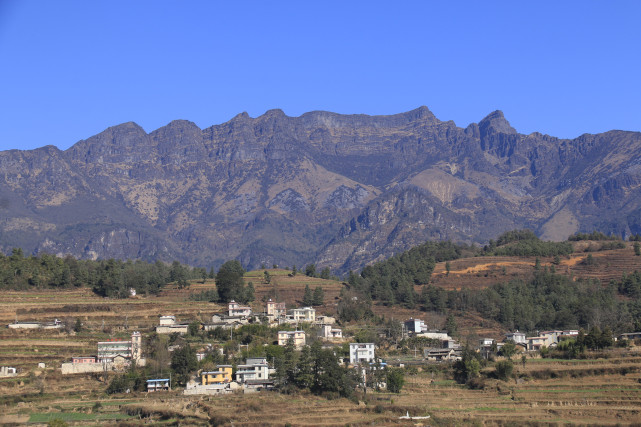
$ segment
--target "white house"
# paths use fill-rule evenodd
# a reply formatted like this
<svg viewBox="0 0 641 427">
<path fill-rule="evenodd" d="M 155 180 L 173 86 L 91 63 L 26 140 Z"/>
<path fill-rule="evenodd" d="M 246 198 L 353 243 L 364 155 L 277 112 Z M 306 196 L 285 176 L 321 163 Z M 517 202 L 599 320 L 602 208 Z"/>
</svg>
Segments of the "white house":
<svg viewBox="0 0 641 427">
<path fill-rule="evenodd" d="M 175 333 L 183 335 L 188 333 L 188 329 L 189 325 L 185 323 L 181 324 L 176 323 L 176 318 L 172 315 L 165 315 L 159 317 L 159 324 L 156 328 L 156 333 L 161 334 L 170 334 Z"/>
<path fill-rule="evenodd" d="M 494 341 L 494 339 L 492 338 L 482 338 L 480 339 L 479 340 L 479 346 L 482 347 L 490 347 L 493 345 Z"/>
<path fill-rule="evenodd" d="M 159 321 L 159 325 L 165 326 L 170 325 L 174 325 L 176 322 L 176 317 L 172 315 L 163 315 L 165 316 L 160 316 Z"/>
<path fill-rule="evenodd" d="M 516 344 L 521 344 L 526 345 L 527 343 L 526 337 L 525 333 L 520 332 L 517 330 L 514 332 L 506 333 L 506 341 L 509 340 L 513 341 Z"/>
<path fill-rule="evenodd" d="M 350 343 L 350 364 L 369 363 L 374 362 L 375 358 L 375 343 Z"/>
<path fill-rule="evenodd" d="M 17 374 L 17 370 L 15 367 L 3 366 L 1 367 L 0 368 L 0 377 L 9 377 L 16 376 Z"/>
<path fill-rule="evenodd" d="M 315 320 L 315 309 L 310 307 L 305 307 L 291 310 L 291 313 L 293 317 L 294 322 L 306 322 L 313 323 Z"/>
<path fill-rule="evenodd" d="M 239 383 L 245 383 L 250 380 L 269 380 L 269 366 L 266 358 L 247 358 L 245 364 L 237 366 L 236 377 L 236 381 Z"/>
<path fill-rule="evenodd" d="M 238 303 L 233 300 L 229 302 L 228 307 L 228 315 L 231 316 L 236 316 L 243 317 L 250 316 L 252 312 L 251 307 L 247 306 L 242 306 Z"/>
<path fill-rule="evenodd" d="M 322 325 L 320 326 L 319 337 L 320 337 L 331 340 L 338 339 L 342 339 L 342 330 L 339 328 L 335 328 L 331 326 L 333 325 L 327 324 L 326 325 Z"/>
<path fill-rule="evenodd" d="M 405 329 L 408 333 L 413 334 L 420 333 L 428 330 L 423 320 L 410 318 L 410 319 L 404 322 Z"/>
</svg>

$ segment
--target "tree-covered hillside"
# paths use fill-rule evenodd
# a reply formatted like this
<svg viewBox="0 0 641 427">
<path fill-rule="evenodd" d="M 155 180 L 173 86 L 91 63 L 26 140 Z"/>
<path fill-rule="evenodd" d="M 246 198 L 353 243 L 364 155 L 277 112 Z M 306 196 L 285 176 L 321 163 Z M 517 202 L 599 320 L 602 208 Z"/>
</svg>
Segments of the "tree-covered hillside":
<svg viewBox="0 0 641 427">
<path fill-rule="evenodd" d="M 0 255 L 0 288 L 5 289 L 25 290 L 31 288 L 65 288 L 85 286 L 92 288 L 98 295 L 114 297 L 124 297 L 129 295 L 130 289 L 135 289 L 137 293 L 156 293 L 168 283 L 174 282 L 180 286 L 187 286 L 190 279 L 207 277 L 207 272 L 201 268 L 192 268 L 175 262 L 168 266 L 161 262 L 151 263 L 140 261 L 124 261 L 112 259 L 95 261 L 85 260 L 78 260 L 70 256 L 62 258 L 47 254 L 25 257 L 21 249 L 14 249 L 9 256 Z"/>
</svg>

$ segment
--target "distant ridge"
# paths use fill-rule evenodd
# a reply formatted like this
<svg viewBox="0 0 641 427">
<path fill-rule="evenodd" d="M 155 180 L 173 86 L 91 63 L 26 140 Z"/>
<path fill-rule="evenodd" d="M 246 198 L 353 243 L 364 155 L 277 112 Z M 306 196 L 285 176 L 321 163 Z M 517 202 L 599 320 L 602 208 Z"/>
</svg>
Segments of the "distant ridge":
<svg viewBox="0 0 641 427">
<path fill-rule="evenodd" d="M 499 110 L 464 129 L 449 121 L 439 121 L 426 106 L 408 112 L 386 116 L 346 115 L 316 110 L 293 118 L 276 109 L 254 118 L 243 112 L 225 123 L 202 129 L 187 120 L 176 120 L 149 133 L 133 122 L 114 126 L 63 151 L 51 146 L 28 151 L 0 151 L 0 251 L 21 247 L 28 253 L 48 252 L 86 258 L 126 258 L 169 261 L 174 259 L 194 265 L 210 267 L 236 257 L 249 269 L 271 264 L 299 266 L 313 262 L 339 273 L 362 266 L 431 239 L 483 244 L 505 230 L 528 227 L 545 239 L 564 239 L 573 232 L 598 230 L 623 236 L 641 232 L 641 132 L 614 131 L 567 140 L 537 133 L 519 134 Z"/>
</svg>

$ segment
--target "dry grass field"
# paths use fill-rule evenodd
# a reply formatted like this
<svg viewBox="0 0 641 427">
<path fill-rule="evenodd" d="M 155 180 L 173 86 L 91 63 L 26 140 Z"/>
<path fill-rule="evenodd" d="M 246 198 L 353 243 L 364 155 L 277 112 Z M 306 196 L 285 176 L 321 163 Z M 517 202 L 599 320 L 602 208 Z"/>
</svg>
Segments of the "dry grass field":
<svg viewBox="0 0 641 427">
<path fill-rule="evenodd" d="M 417 425 L 446 426 L 465 425 L 638 425 L 641 419 L 641 351 L 615 351 L 605 359 L 565 361 L 528 358 L 524 368 L 519 362 L 515 369 L 520 379 L 507 382 L 487 379 L 485 390 L 470 390 L 453 382 L 440 368 L 432 374 L 433 366 L 423 366 L 415 373 L 406 376 L 406 384 L 400 394 L 370 392 L 354 401 L 343 399 L 332 400 L 308 394 L 284 395 L 273 392 L 243 395 L 189 397 L 181 395 L 179 391 L 152 394 L 134 393 L 108 397 L 102 392 L 104 384 L 84 375 L 63 378 L 50 370 L 17 378 L 0 380 L 1 411 L 0 424 L 39 424 L 55 418 L 63 419 L 71 425 L 119 424 L 124 425 L 233 425 L 237 426 L 288 425 L 312 426 Z M 430 420 L 412 421 L 400 419 L 407 411 L 413 416 L 430 416 Z"/>
<path fill-rule="evenodd" d="M 485 256 L 468 258 L 450 261 L 450 273 L 447 274 L 445 262 L 437 263 L 430 283 L 448 289 L 455 289 L 459 290 L 463 288 L 480 289 L 487 287 L 499 282 L 504 282 L 514 279 L 526 279 L 533 274 L 536 257 Z M 624 273 L 631 273 L 637 270 L 641 270 L 641 257 L 635 256 L 631 242 L 625 242 L 626 248 L 591 252 L 577 252 L 565 257 L 560 257 L 560 265 L 554 265 L 552 257 L 540 259 L 541 265 L 555 268 L 558 273 L 565 274 L 575 278 L 585 278 L 598 279 L 605 285 L 612 280 L 619 281 Z M 576 251 L 583 251 L 591 245 L 595 248 L 599 246 L 598 242 L 581 241 L 573 243 Z M 593 256 L 594 264 L 588 266 L 583 263 L 589 254 Z"/>
</svg>

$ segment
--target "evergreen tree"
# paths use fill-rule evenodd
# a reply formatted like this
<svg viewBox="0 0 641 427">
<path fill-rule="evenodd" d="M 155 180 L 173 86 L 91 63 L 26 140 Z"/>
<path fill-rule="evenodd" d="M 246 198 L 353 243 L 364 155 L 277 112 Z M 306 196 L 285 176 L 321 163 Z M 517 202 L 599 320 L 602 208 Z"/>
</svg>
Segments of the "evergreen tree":
<svg viewBox="0 0 641 427">
<path fill-rule="evenodd" d="M 177 261 L 174 261 L 171 266 L 170 273 L 170 281 L 175 282 L 179 288 L 184 288 L 188 286 L 187 278 L 188 276 L 186 268 Z"/>
<path fill-rule="evenodd" d="M 314 378 L 313 369 L 313 361 L 311 353 L 311 350 L 309 346 L 305 346 L 301 351 L 296 370 L 295 379 L 297 387 L 304 389 L 309 389 L 312 387 Z"/>
<path fill-rule="evenodd" d="M 505 360 L 496 363 L 495 367 L 495 371 L 497 378 L 503 381 L 507 381 L 511 377 L 513 370 L 513 364 L 511 360 Z"/>
<path fill-rule="evenodd" d="M 176 375 L 177 381 L 182 384 L 186 384 L 189 379 L 189 374 L 197 369 L 198 363 L 195 352 L 188 344 L 176 350 L 172 353 L 171 364 L 171 369 Z"/>
<path fill-rule="evenodd" d="M 322 287 L 321 286 L 317 286 L 314 291 L 312 301 L 313 299 L 312 305 L 316 306 L 320 306 L 324 304 L 324 291 Z"/>
<path fill-rule="evenodd" d="M 316 277 L 316 268 L 315 264 L 310 264 L 306 266 L 305 272 L 306 276 L 312 277 Z"/>
<path fill-rule="evenodd" d="M 216 276 L 216 285 L 219 296 L 222 302 L 228 302 L 232 300 L 242 300 L 244 295 L 244 285 L 243 276 L 245 272 L 238 260 L 226 261 L 220 268 Z"/>
<path fill-rule="evenodd" d="M 512 340 L 508 340 L 503 346 L 501 349 L 501 354 L 511 360 L 511 358 L 516 352 L 516 346 L 515 344 Z"/>
<path fill-rule="evenodd" d="M 295 385 L 297 360 L 294 342 L 292 337 L 290 337 L 285 345 L 282 357 L 275 360 L 276 376 L 281 390 L 287 390 L 288 385 Z"/>
<path fill-rule="evenodd" d="M 313 303 L 313 295 L 311 290 L 307 284 L 304 291 L 303 299 L 302 302 L 304 306 L 311 306 Z"/>
<path fill-rule="evenodd" d="M 314 359 L 313 378 L 313 384 L 312 389 L 315 393 L 332 392 L 340 392 L 344 373 L 341 367 L 339 366 L 337 358 L 331 350 L 327 349 L 321 349 L 316 354 Z"/>
<path fill-rule="evenodd" d="M 253 282 L 250 281 L 247 286 L 245 290 L 245 295 L 244 302 L 247 303 L 253 302 L 255 299 L 255 289 L 253 285 Z"/>
<path fill-rule="evenodd" d="M 452 314 L 448 314 L 445 325 L 445 329 L 447 332 L 449 336 L 456 336 L 458 333 L 458 328 L 454 317 Z"/>
<path fill-rule="evenodd" d="M 400 393 L 401 390 L 405 382 L 403 369 L 398 368 L 389 368 L 387 371 L 387 391 L 394 393 Z"/>
<path fill-rule="evenodd" d="M 320 278 L 324 279 L 329 280 L 331 275 L 331 271 L 330 271 L 329 267 L 324 267 L 326 268 L 323 268 L 320 274 Z"/>
</svg>

